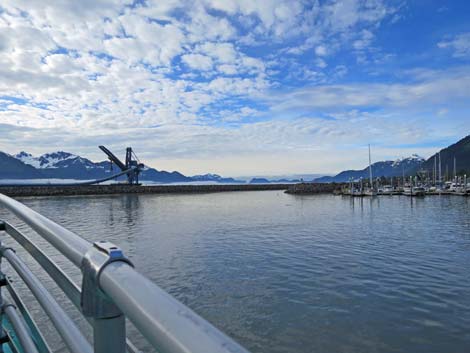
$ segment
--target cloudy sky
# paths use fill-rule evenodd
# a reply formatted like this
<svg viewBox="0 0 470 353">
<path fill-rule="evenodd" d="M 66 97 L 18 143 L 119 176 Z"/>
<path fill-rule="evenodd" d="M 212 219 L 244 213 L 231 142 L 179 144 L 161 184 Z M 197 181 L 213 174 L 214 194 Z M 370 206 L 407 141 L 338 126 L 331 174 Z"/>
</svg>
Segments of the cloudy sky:
<svg viewBox="0 0 470 353">
<path fill-rule="evenodd" d="M 363 167 L 367 162 L 367 143 L 372 145 L 373 159 L 391 159 L 416 153 L 426 156 L 470 133 L 470 1 L 404 0 L 310 0 L 80 0 L 1 0 L 0 5 L 0 150 L 13 154 L 23 150 L 37 154 L 63 149 L 95 160 L 105 159 L 96 146 L 103 144 L 122 155 L 126 146 L 132 146 L 142 160 L 158 169 L 178 170 L 186 174 L 213 172 L 231 176 L 300 173 L 332 173 L 347 168 Z"/>
</svg>

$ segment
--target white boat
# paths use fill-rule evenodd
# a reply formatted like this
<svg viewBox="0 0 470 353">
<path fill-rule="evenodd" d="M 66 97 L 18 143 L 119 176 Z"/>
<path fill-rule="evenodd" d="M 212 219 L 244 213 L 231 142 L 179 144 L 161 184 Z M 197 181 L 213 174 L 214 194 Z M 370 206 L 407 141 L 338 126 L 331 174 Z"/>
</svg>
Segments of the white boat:
<svg viewBox="0 0 470 353">
<path fill-rule="evenodd" d="M 363 196 L 376 196 L 377 194 L 377 192 L 375 190 L 371 189 L 366 189 L 365 191 L 364 189 Z"/>
<path fill-rule="evenodd" d="M 363 197 L 364 195 L 364 191 L 360 189 L 353 189 L 350 195 L 354 197 Z"/>
<path fill-rule="evenodd" d="M 424 187 L 420 186 L 405 186 L 404 188 L 403 195 L 410 196 L 425 196 L 426 192 L 426 190 Z"/>
<path fill-rule="evenodd" d="M 465 187 L 459 183 L 452 182 L 449 187 L 448 191 L 451 192 L 461 193 L 465 191 Z"/>
<path fill-rule="evenodd" d="M 384 185 L 383 187 L 379 188 L 378 193 L 378 194 L 385 195 L 392 195 L 394 192 L 395 191 L 393 186 L 389 185 Z"/>
</svg>

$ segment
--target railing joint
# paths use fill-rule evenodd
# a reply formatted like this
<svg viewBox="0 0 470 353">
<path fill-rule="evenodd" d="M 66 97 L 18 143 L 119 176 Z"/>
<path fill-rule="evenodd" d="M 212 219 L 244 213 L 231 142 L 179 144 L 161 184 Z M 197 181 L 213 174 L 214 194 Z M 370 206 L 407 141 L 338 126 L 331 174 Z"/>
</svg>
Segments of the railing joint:
<svg viewBox="0 0 470 353">
<path fill-rule="evenodd" d="M 101 273 L 108 264 L 118 261 L 124 262 L 133 267 L 132 262 L 123 254 L 122 250 L 111 242 L 104 241 L 94 242 L 92 247 L 86 253 L 83 259 L 81 269 L 83 275 L 81 297 L 81 305 L 82 311 L 85 316 L 92 317 L 96 319 L 103 319 L 116 317 L 122 315 L 121 311 L 100 288 L 99 283 L 99 278 Z"/>
<path fill-rule="evenodd" d="M 15 249 L 14 249 L 10 247 L 0 246 L 0 256 L 4 256 L 4 254 L 7 250 L 11 250 L 12 252 L 16 253 Z"/>
<path fill-rule="evenodd" d="M 2 314 L 4 314 L 7 307 L 11 307 L 16 310 L 17 308 L 14 304 L 10 303 L 4 303 L 1 307 L 0 309 Z"/>
<path fill-rule="evenodd" d="M 83 276 L 82 282 L 81 301 L 81 307 L 83 315 L 93 318 L 94 353 L 101 353 L 111 352 L 120 353 L 125 353 L 126 343 L 126 339 L 125 318 L 121 310 L 106 293 L 101 290 L 100 285 L 100 276 L 103 270 L 110 264 L 116 262 L 125 263 L 133 267 L 130 261 L 116 245 L 106 241 L 100 241 L 94 243 L 92 247 L 86 252 L 83 258 L 81 268 Z"/>
<path fill-rule="evenodd" d="M 0 220 L 0 231 L 6 231 L 6 226 L 5 222 Z"/>
</svg>

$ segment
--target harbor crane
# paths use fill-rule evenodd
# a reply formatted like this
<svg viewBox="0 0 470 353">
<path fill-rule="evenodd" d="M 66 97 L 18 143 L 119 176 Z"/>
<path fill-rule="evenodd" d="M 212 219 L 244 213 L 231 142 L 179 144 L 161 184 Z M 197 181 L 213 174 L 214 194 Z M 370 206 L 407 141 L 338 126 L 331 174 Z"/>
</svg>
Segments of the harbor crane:
<svg viewBox="0 0 470 353">
<path fill-rule="evenodd" d="M 108 149 L 104 146 L 100 145 L 99 148 L 107 155 L 110 162 L 115 164 L 121 171 L 120 175 L 121 174 L 126 174 L 127 178 L 128 184 L 133 185 L 139 185 L 139 173 L 143 170 L 144 166 L 139 160 L 133 151 L 131 147 L 127 147 L 126 150 L 125 163 L 121 162 L 121 160 L 117 157 Z"/>
</svg>

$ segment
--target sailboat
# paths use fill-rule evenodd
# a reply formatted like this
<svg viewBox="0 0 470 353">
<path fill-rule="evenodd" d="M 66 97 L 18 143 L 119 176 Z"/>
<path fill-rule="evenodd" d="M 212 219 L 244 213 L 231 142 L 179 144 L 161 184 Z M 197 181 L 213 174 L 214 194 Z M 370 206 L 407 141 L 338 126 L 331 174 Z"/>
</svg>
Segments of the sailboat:
<svg viewBox="0 0 470 353">
<path fill-rule="evenodd" d="M 372 170 L 371 161 L 371 156 L 370 143 L 368 147 L 369 149 L 369 176 L 370 188 L 366 189 L 364 192 L 364 196 L 376 196 L 377 194 L 377 193 L 373 186 Z"/>
</svg>

